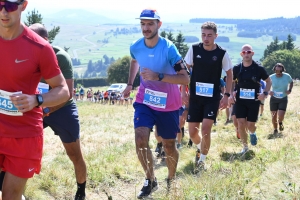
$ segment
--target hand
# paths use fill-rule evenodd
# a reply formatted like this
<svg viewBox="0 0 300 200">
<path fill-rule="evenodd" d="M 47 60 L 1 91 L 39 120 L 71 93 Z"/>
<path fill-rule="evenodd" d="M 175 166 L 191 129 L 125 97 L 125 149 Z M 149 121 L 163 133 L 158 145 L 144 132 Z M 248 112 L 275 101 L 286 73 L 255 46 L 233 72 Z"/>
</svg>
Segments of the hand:
<svg viewBox="0 0 300 200">
<path fill-rule="evenodd" d="M 127 86 L 123 92 L 122 93 L 124 97 L 124 98 L 128 98 L 130 95 L 130 93 L 132 89 L 132 85 L 127 85 Z"/>
<path fill-rule="evenodd" d="M 219 109 L 222 109 L 220 110 L 227 108 L 228 104 L 228 98 L 226 95 L 221 99 Z"/>
<path fill-rule="evenodd" d="M 140 74 L 144 80 L 148 80 L 157 81 L 159 80 L 158 75 L 158 73 L 154 72 L 151 70 L 147 68 L 144 68 L 141 72 Z"/>
<path fill-rule="evenodd" d="M 20 112 L 24 113 L 31 110 L 38 105 L 37 103 L 36 96 L 34 95 L 21 94 L 18 94 L 10 96 L 10 99 L 15 106 L 18 110 Z"/>
<path fill-rule="evenodd" d="M 291 91 L 287 90 L 286 93 L 287 95 L 291 94 Z"/>
<path fill-rule="evenodd" d="M 272 96 L 274 95 L 274 92 L 273 91 L 269 91 L 269 95 Z"/>
<path fill-rule="evenodd" d="M 257 99 L 261 101 L 265 100 L 267 97 L 265 94 L 261 93 L 262 94 L 258 93 L 258 98 Z"/>
<path fill-rule="evenodd" d="M 231 104 L 235 104 L 235 98 L 232 96 L 230 96 L 228 100 L 228 105 L 230 108 Z"/>
</svg>

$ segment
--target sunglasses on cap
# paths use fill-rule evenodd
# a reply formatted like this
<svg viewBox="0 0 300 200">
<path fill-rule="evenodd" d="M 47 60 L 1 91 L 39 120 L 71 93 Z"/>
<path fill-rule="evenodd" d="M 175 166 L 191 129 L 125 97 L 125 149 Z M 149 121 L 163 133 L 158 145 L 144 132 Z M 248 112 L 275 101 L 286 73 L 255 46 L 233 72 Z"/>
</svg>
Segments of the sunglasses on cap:
<svg viewBox="0 0 300 200">
<path fill-rule="evenodd" d="M 242 51 L 241 53 L 245 55 L 246 54 L 250 54 L 254 51 L 248 50 L 246 51 Z"/>
<path fill-rule="evenodd" d="M 0 10 L 1 12 L 4 7 L 7 12 L 12 12 L 17 10 L 19 5 L 20 5 L 25 1 L 23 0 L 19 1 L 21 2 L 15 1 L 17 2 L 5 1 L 0 1 Z"/>
</svg>

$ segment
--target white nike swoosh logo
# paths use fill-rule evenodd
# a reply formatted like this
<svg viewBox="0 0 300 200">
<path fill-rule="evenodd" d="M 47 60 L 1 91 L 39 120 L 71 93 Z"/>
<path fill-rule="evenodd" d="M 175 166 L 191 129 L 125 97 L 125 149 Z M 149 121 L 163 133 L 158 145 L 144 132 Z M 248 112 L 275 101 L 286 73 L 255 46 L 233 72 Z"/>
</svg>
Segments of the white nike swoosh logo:
<svg viewBox="0 0 300 200">
<path fill-rule="evenodd" d="M 15 63 L 19 63 L 27 61 L 29 59 L 21 60 L 16 59 L 15 62 Z"/>
<path fill-rule="evenodd" d="M 34 168 L 30 168 L 29 171 L 30 172 L 34 170 Z"/>
<path fill-rule="evenodd" d="M 208 116 L 213 116 L 215 114 L 210 115 L 209 113 Z"/>
</svg>

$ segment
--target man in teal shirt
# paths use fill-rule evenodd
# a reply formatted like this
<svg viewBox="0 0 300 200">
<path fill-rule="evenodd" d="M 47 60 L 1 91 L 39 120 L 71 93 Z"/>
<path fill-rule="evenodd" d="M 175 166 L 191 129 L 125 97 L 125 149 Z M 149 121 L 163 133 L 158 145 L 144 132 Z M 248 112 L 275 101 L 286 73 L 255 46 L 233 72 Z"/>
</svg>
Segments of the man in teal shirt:
<svg viewBox="0 0 300 200">
<path fill-rule="evenodd" d="M 270 100 L 270 108 L 272 116 L 272 122 L 274 129 L 273 135 L 274 134 L 275 136 L 278 132 L 277 128 L 279 123 L 279 130 L 282 131 L 284 130 L 283 122 L 285 113 L 286 111 L 288 101 L 288 97 L 287 96 L 291 93 L 293 86 L 293 81 L 291 77 L 288 73 L 285 73 L 285 68 L 283 64 L 279 63 L 278 63 L 272 68 L 275 73 L 270 76 L 270 77 L 272 81 L 272 89 L 269 93 L 271 97 Z"/>
</svg>

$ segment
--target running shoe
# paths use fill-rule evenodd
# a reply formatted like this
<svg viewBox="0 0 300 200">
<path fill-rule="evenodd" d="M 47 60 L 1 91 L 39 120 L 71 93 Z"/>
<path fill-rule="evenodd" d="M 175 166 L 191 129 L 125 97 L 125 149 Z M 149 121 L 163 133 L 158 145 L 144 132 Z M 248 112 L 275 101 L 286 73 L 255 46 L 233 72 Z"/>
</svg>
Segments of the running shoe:
<svg viewBox="0 0 300 200">
<path fill-rule="evenodd" d="M 201 151 L 199 150 L 201 149 L 197 149 L 195 159 L 195 164 L 197 165 L 200 158 Z"/>
<path fill-rule="evenodd" d="M 85 200 L 85 195 L 76 195 L 74 200 Z"/>
<path fill-rule="evenodd" d="M 248 147 L 244 147 L 240 153 L 242 155 L 248 152 L 249 150 L 249 148 Z"/>
<path fill-rule="evenodd" d="M 155 151 L 157 154 L 157 158 L 161 157 L 162 147 L 162 143 L 157 143 L 157 145 Z"/>
<path fill-rule="evenodd" d="M 284 127 L 282 122 L 279 122 L 279 130 L 282 131 L 284 130 Z"/>
<path fill-rule="evenodd" d="M 257 143 L 257 138 L 256 133 L 252 133 L 254 134 L 250 134 L 250 141 L 253 146 L 255 146 Z"/>
<path fill-rule="evenodd" d="M 188 146 L 188 147 L 192 147 L 193 143 L 191 139 L 189 139 Z"/>
<path fill-rule="evenodd" d="M 206 167 L 204 162 L 202 161 L 198 161 L 195 168 L 194 173 L 196 174 L 202 171 L 206 171 Z"/>
<path fill-rule="evenodd" d="M 149 179 L 146 179 L 144 183 L 144 185 L 139 194 L 137 197 L 139 199 L 144 199 L 144 198 L 149 196 L 153 192 L 157 190 L 158 188 L 158 184 L 156 178 L 155 178 L 153 182 Z"/>
<path fill-rule="evenodd" d="M 177 145 L 177 149 L 181 149 L 182 147 L 181 143 L 178 143 Z"/>
</svg>

